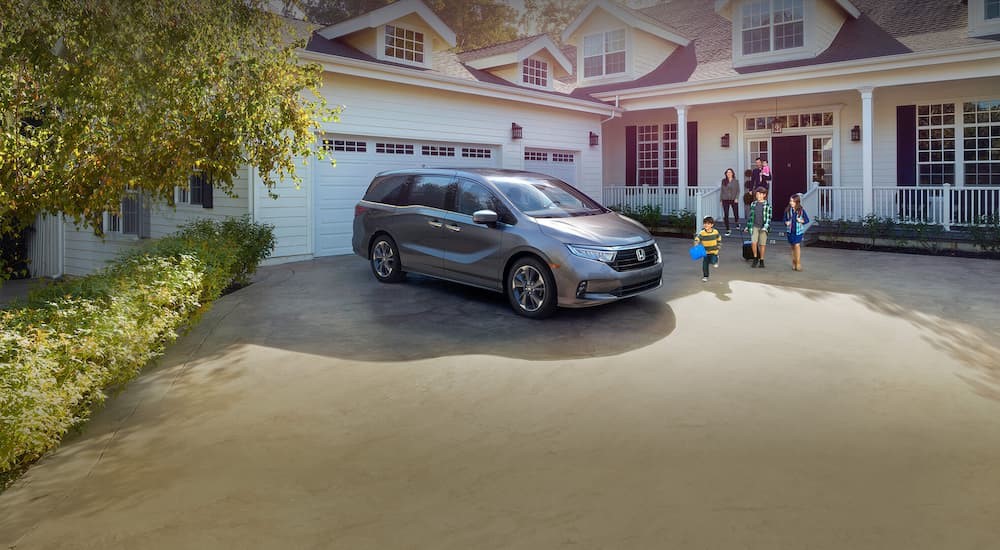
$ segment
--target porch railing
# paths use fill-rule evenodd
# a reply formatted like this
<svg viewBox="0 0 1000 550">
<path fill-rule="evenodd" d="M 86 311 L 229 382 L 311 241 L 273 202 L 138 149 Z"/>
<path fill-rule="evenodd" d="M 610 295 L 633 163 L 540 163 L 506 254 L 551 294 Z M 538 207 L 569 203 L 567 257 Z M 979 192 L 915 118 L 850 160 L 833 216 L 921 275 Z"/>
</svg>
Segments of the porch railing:
<svg viewBox="0 0 1000 550">
<path fill-rule="evenodd" d="M 978 224 L 983 216 L 1000 216 L 1000 186 L 978 186 L 956 187 L 945 185 L 930 187 L 875 187 L 872 191 L 872 212 L 865 212 L 863 188 L 857 187 L 814 187 L 804 194 L 805 207 L 814 220 L 842 220 L 860 222 L 869 214 L 903 223 L 921 223 L 941 225 L 946 231 L 955 226 L 965 226 Z M 678 187 L 636 187 L 616 186 L 604 188 L 604 203 L 610 206 L 619 205 L 637 208 L 647 205 L 658 206 L 664 214 L 678 210 Z M 695 212 L 697 220 L 709 215 L 719 218 L 722 214 L 718 185 L 687 187 L 687 210 Z"/>
</svg>

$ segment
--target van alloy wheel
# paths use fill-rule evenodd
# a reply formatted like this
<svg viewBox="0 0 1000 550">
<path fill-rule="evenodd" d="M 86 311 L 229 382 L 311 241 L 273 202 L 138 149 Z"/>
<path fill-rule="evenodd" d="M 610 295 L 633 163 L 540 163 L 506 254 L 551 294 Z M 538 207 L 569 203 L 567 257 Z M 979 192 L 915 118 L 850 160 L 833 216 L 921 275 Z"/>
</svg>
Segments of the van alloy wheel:
<svg viewBox="0 0 1000 550">
<path fill-rule="evenodd" d="M 508 276 L 507 295 L 512 307 L 516 313 L 527 317 L 539 319 L 550 316 L 555 310 L 557 298 L 555 284 L 551 274 L 545 266 L 535 258 L 526 257 L 520 260 L 512 267 Z"/>
<path fill-rule="evenodd" d="M 391 283 L 401 281 L 404 275 L 399 259 L 395 243 L 389 236 L 381 236 L 376 240 L 371 249 L 370 256 L 372 271 L 378 281 Z"/>
</svg>

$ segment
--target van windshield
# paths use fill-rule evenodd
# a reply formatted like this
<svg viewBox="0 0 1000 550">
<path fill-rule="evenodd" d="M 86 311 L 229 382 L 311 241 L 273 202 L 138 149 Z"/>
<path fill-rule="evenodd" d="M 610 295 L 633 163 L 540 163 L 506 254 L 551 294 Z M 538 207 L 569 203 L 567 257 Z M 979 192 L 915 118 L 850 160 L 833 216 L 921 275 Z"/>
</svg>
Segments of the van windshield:
<svg viewBox="0 0 1000 550">
<path fill-rule="evenodd" d="M 517 177 L 490 177 L 490 181 L 506 196 L 515 207 L 526 215 L 537 218 L 553 218 L 602 214 L 608 211 L 605 208 L 565 182 L 554 178 L 515 176 Z"/>
</svg>

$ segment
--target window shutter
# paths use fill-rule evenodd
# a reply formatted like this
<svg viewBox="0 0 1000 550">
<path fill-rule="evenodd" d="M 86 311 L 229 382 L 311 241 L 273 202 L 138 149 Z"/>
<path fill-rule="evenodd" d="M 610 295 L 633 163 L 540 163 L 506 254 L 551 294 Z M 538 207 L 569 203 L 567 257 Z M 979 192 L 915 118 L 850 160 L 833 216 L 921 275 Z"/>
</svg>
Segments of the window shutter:
<svg viewBox="0 0 1000 550">
<path fill-rule="evenodd" d="M 637 182 L 637 126 L 626 126 L 626 165 L 625 184 L 628 186 L 635 186 Z"/>
<path fill-rule="evenodd" d="M 137 210 L 139 220 L 138 223 L 138 236 L 141 238 L 151 238 L 151 210 L 150 206 L 151 200 L 151 196 L 147 193 L 142 193 L 137 196 L 137 201 L 139 202 Z"/>
<path fill-rule="evenodd" d="M 121 202 L 120 217 L 119 215 L 120 230 L 122 234 L 135 235 L 139 235 L 139 197 L 135 191 L 127 191 Z"/>
<path fill-rule="evenodd" d="M 210 209 L 214 207 L 214 202 L 212 178 L 206 174 L 201 179 L 201 186 L 202 206 L 206 209 Z"/>
<path fill-rule="evenodd" d="M 698 140 L 697 121 L 689 121 L 687 124 L 687 154 L 688 186 L 698 186 Z"/>
<path fill-rule="evenodd" d="M 917 178 L 917 159 L 916 154 L 917 128 L 916 105 L 897 106 L 897 186 L 915 186 Z"/>
</svg>

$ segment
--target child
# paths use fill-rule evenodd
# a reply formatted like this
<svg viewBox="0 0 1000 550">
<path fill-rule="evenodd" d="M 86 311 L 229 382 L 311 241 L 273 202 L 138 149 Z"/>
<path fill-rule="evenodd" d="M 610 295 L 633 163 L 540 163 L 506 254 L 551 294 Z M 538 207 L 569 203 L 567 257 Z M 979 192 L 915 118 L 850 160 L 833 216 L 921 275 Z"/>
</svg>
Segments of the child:
<svg viewBox="0 0 1000 550">
<path fill-rule="evenodd" d="M 710 216 L 703 219 L 703 230 L 694 236 L 694 240 L 695 244 L 701 243 L 706 250 L 706 254 L 703 259 L 703 276 L 702 281 L 706 283 L 709 279 L 709 264 L 717 269 L 719 260 L 718 255 L 721 245 L 721 237 L 718 231 L 714 229 L 714 219 Z"/>
<path fill-rule="evenodd" d="M 764 259 L 769 228 L 772 215 L 772 207 L 767 198 L 767 189 L 762 186 L 755 190 L 756 200 L 748 207 L 747 220 L 747 226 L 751 231 L 751 245 L 754 257 L 751 268 L 765 268 Z"/>
<path fill-rule="evenodd" d="M 792 262 L 793 270 L 801 271 L 801 244 L 806 227 L 810 221 L 808 216 L 801 204 L 801 195 L 794 194 L 790 197 L 789 204 L 785 211 L 784 218 L 785 223 L 788 228 L 787 234 L 787 238 L 791 248 Z"/>
</svg>

